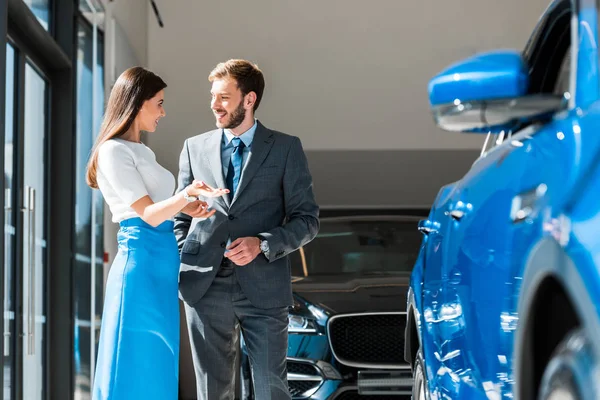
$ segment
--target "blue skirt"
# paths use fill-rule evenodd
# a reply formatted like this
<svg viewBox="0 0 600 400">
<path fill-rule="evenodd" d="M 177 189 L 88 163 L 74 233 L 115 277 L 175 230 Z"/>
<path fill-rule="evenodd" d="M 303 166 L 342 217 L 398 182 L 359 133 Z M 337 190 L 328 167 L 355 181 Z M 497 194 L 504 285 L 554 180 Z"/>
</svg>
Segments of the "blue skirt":
<svg viewBox="0 0 600 400">
<path fill-rule="evenodd" d="M 140 217 L 121 221 L 118 236 L 118 252 L 108 275 L 93 392 L 93 400 L 128 400 L 137 399 L 176 400 L 178 395 L 179 325 L 178 276 L 180 259 L 172 221 L 166 221 L 156 228 L 146 223 Z"/>
</svg>

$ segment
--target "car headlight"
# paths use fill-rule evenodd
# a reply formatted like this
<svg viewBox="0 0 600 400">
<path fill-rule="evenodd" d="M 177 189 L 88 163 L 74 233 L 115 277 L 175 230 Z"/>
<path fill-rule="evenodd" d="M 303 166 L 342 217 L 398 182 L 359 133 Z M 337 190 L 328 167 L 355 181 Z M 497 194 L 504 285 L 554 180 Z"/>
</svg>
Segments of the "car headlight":
<svg viewBox="0 0 600 400">
<path fill-rule="evenodd" d="M 314 320 L 298 315 L 294 315 L 290 314 L 288 317 L 288 333 L 317 333 L 317 326 Z"/>
</svg>

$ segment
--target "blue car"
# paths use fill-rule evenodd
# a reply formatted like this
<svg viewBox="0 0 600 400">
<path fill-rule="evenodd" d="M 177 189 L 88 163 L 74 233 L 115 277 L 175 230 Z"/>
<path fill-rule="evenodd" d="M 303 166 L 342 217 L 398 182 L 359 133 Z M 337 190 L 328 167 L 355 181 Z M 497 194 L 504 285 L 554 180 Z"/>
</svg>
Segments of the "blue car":
<svg viewBox="0 0 600 400">
<path fill-rule="evenodd" d="M 597 0 L 557 0 L 550 4 L 537 23 L 525 47 L 516 51 L 504 49 L 478 54 L 452 65 L 430 80 L 428 90 L 434 120 L 443 130 L 481 135 L 482 148 L 480 156 L 463 178 L 440 189 L 427 218 L 418 223 L 424 238 L 412 273 L 408 298 L 404 357 L 413 370 L 413 399 L 600 399 L 600 64 L 598 48 L 599 6 Z"/>
</svg>

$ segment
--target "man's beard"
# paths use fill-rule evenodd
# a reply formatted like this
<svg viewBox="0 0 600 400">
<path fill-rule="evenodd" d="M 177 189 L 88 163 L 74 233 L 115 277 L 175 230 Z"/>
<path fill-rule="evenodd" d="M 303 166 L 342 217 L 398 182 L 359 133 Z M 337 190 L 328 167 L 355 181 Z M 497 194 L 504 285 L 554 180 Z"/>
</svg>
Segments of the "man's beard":
<svg viewBox="0 0 600 400">
<path fill-rule="evenodd" d="M 246 111 L 243 106 L 242 102 L 241 100 L 238 106 L 231 114 L 230 118 L 229 123 L 223 126 L 218 127 L 220 128 L 227 129 L 234 129 L 241 125 L 245 118 Z"/>
</svg>

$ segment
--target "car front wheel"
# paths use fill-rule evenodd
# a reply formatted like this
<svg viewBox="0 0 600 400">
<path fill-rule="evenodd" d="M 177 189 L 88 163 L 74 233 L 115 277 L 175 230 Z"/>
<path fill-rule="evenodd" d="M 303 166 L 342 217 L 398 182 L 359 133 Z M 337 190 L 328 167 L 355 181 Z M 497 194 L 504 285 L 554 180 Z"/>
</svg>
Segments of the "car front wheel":
<svg viewBox="0 0 600 400">
<path fill-rule="evenodd" d="M 417 355 L 413 369 L 413 377 L 412 396 L 412 400 L 427 400 L 426 392 L 425 375 L 421 353 L 420 349 L 417 353 Z"/>
<path fill-rule="evenodd" d="M 539 392 L 538 400 L 582 400 L 595 399 L 596 394 L 594 388 L 595 384 L 590 372 L 592 363 L 590 345 L 585 335 L 582 330 L 578 329 L 571 333 L 560 343 L 546 367 L 542 379 Z"/>
</svg>

